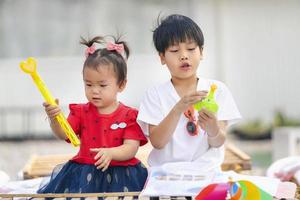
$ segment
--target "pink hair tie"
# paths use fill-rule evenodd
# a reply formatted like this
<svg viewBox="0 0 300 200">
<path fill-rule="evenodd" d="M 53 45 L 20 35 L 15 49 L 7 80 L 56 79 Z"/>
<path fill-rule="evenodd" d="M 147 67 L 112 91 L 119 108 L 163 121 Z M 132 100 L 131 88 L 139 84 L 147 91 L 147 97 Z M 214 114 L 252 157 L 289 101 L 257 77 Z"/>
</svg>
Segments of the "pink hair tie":
<svg viewBox="0 0 300 200">
<path fill-rule="evenodd" d="M 122 44 L 116 44 L 109 42 L 108 41 L 106 48 L 108 49 L 106 50 L 113 51 L 117 51 L 121 56 L 124 50 L 124 45 Z"/>
<path fill-rule="evenodd" d="M 96 49 L 95 45 L 93 45 L 91 46 L 87 48 L 86 48 L 85 52 L 85 56 L 87 57 L 91 54 L 93 54 L 96 50 Z"/>
</svg>

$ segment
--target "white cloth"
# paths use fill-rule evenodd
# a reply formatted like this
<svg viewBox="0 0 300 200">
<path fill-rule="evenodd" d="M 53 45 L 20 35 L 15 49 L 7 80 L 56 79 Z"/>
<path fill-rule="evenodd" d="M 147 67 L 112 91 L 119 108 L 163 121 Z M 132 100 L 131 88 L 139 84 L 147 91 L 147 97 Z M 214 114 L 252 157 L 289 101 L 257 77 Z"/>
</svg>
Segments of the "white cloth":
<svg viewBox="0 0 300 200">
<path fill-rule="evenodd" d="M 208 161 L 220 166 L 223 161 L 224 155 L 224 147 L 216 148 L 209 148 L 207 137 L 203 130 L 200 129 L 200 133 L 196 136 L 190 136 L 186 130 L 186 126 L 188 119 L 182 114 L 175 130 L 172 138 L 163 149 L 153 149 L 150 154 L 148 160 L 149 166 L 159 166 L 169 162 L 179 162 L 186 161 L 190 162 L 201 161 Z M 146 93 L 139 108 L 138 121 L 144 132 L 149 137 L 148 126 L 149 124 L 154 125 L 158 125 L 168 114 L 174 106 L 180 99 L 180 98 L 170 80 L 165 83 L 149 89 Z M 224 83 L 214 80 L 204 78 L 200 78 L 197 86 L 197 90 L 205 90 L 209 91 L 211 83 L 217 84 L 217 89 L 215 93 L 215 99 L 219 106 L 219 109 L 217 115 L 218 120 L 227 120 L 229 125 L 235 122 L 241 117 L 234 100 L 230 92 Z M 196 112 L 195 117 L 197 118 Z"/>
<path fill-rule="evenodd" d="M 0 170 L 0 189 L 3 185 L 7 184 L 7 183 L 10 179 L 10 178 L 5 172 Z"/>
</svg>

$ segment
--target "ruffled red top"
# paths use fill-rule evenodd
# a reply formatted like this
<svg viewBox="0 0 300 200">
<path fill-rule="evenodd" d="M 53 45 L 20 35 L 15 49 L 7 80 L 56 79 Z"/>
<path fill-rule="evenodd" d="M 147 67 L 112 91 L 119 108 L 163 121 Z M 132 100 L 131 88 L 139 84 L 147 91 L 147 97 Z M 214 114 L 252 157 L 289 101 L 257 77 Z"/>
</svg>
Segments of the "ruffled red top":
<svg viewBox="0 0 300 200">
<path fill-rule="evenodd" d="M 140 127 L 136 121 L 138 111 L 125 105 L 120 103 L 118 108 L 111 114 L 99 114 L 96 107 L 90 103 L 84 104 L 69 104 L 70 112 L 68 117 L 68 121 L 76 134 L 79 136 L 81 142 L 80 149 L 77 155 L 72 158 L 73 161 L 86 164 L 93 164 L 97 161 L 93 157 L 97 154 L 90 151 L 90 148 L 105 148 L 116 147 L 122 145 L 125 138 L 126 139 L 139 140 L 141 146 L 147 143 L 147 139 L 144 135 Z M 109 166 L 125 166 L 138 164 L 140 161 L 135 157 L 126 161 L 118 161 L 112 160 Z"/>
</svg>

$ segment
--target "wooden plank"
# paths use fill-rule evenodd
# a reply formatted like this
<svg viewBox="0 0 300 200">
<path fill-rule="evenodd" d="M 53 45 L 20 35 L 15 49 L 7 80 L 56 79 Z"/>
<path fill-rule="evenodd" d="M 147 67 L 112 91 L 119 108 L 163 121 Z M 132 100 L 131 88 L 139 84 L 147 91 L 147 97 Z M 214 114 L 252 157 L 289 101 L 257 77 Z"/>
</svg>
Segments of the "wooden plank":
<svg viewBox="0 0 300 200">
<path fill-rule="evenodd" d="M 230 150 L 231 152 L 235 154 L 239 157 L 244 160 L 251 160 L 250 156 L 249 156 L 245 153 L 232 144 L 228 143 L 226 145 L 226 149 Z"/>
</svg>

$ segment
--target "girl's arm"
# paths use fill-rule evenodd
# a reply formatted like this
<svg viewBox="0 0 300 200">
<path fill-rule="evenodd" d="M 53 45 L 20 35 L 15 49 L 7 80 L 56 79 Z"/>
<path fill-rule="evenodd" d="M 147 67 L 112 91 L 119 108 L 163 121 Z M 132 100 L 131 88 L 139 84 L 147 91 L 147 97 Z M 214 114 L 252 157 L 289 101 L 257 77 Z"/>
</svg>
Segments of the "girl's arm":
<svg viewBox="0 0 300 200">
<path fill-rule="evenodd" d="M 140 145 L 140 141 L 136 140 L 125 139 L 123 143 L 123 145 L 117 147 L 109 148 L 109 150 L 112 156 L 112 160 L 121 161 L 125 161 L 130 159 L 134 157 L 136 154 Z"/>
<path fill-rule="evenodd" d="M 45 110 L 50 121 L 50 126 L 52 130 L 58 138 L 65 140 L 67 138 L 66 135 L 58 122 L 55 117 L 61 112 L 61 110 L 59 106 L 50 105 L 49 103 L 45 102 L 44 101 L 43 105 L 45 108 Z M 56 101 L 58 105 L 58 100 L 56 100 Z"/>
<path fill-rule="evenodd" d="M 207 91 L 197 91 L 192 93 L 181 98 L 181 99 L 173 108 L 169 113 L 157 126 L 151 125 L 149 125 L 149 135 L 150 141 L 153 147 L 159 149 L 164 148 L 164 147 L 170 140 L 176 128 L 181 115 L 189 107 L 197 102 L 203 98 L 207 96 Z"/>
<path fill-rule="evenodd" d="M 111 161 L 111 160 L 120 161 L 125 161 L 130 159 L 134 157 L 136 154 L 138 150 L 140 143 L 140 141 L 136 140 L 125 139 L 123 144 L 121 146 L 109 148 L 93 148 L 89 150 L 97 153 L 94 159 L 98 161 L 94 162 L 98 169 L 102 169 L 102 171 L 104 171 L 108 168 Z"/>
</svg>

